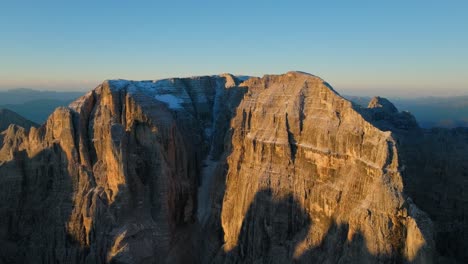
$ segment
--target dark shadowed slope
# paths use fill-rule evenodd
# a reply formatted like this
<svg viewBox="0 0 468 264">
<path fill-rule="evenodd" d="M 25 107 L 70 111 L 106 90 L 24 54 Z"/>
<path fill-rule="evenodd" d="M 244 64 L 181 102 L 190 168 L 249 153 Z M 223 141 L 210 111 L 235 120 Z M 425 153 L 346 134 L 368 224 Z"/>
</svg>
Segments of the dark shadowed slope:
<svg viewBox="0 0 468 264">
<path fill-rule="evenodd" d="M 390 98 L 397 108 L 404 111 L 408 111 L 415 116 L 420 126 L 424 128 L 441 127 L 449 128 L 462 127 L 468 127 L 468 96 L 460 96 L 458 97 L 432 97 L 410 98 Z M 344 96 L 348 99 L 364 107 L 368 105 L 372 97 L 362 96 Z"/>
<path fill-rule="evenodd" d="M 6 129 L 11 125 L 17 125 L 25 128 L 29 130 L 32 127 L 37 126 L 37 124 L 8 109 L 0 109 L 0 131 L 2 131 Z"/>
<path fill-rule="evenodd" d="M 0 108 L 6 108 L 14 111 L 28 119 L 39 124 L 41 124 L 45 122 L 47 118 L 56 108 L 69 105 L 73 100 L 71 99 L 66 100 L 52 99 L 39 99 L 17 104 L 10 104 L 0 105 Z"/>
<path fill-rule="evenodd" d="M 66 106 L 76 99 L 84 94 L 86 92 L 72 91 L 45 91 L 22 88 L 20 89 L 15 89 L 0 91 L 0 108 L 7 108 L 36 123 L 41 124 L 45 122 L 47 118 L 57 107 Z"/>
</svg>

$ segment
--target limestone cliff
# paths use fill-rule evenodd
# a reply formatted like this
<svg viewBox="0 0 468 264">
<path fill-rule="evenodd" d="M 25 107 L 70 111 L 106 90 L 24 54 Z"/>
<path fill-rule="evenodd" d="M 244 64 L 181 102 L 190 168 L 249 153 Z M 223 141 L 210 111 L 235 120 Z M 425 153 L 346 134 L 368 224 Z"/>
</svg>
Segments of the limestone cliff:
<svg viewBox="0 0 468 264">
<path fill-rule="evenodd" d="M 390 263 L 405 262 L 428 263 L 434 258 L 431 222 L 429 218 L 414 205 L 403 192 L 403 180 L 400 172 L 399 155 L 396 142 L 390 131 L 382 131 L 363 117 L 350 102 L 342 98 L 324 81 L 311 75 L 293 72 L 284 75 L 250 79 L 241 85 L 249 87 L 249 91 L 242 101 L 232 122 L 232 152 L 227 159 L 228 167 L 221 219 L 228 262 L 269 262 L 283 263 L 291 261 L 325 263 L 348 263 L 354 261 L 369 263 Z"/>
<path fill-rule="evenodd" d="M 163 80 L 154 82 L 107 81 L 66 108 L 58 108 L 40 128 L 32 128 L 29 133 L 22 128 L 12 127 L 3 133 L 3 144 L 0 153 L 0 216 L 0 262 L 11 263 L 137 263 L 172 262 L 185 263 L 192 258 L 191 234 L 196 217 L 196 209 L 198 177 L 202 162 L 209 151 L 207 142 L 222 134 L 216 130 L 223 125 L 222 118 L 229 120 L 229 104 L 220 105 L 222 100 L 235 102 L 242 94 L 234 87 L 237 81 L 232 75 Z M 213 108 L 219 108 L 221 114 L 213 118 Z"/>
<path fill-rule="evenodd" d="M 3 132 L 0 159 L 0 263 L 290 263 L 438 263 L 442 261 L 465 261 L 467 197 L 463 195 L 467 180 L 466 171 L 468 138 L 464 131 L 434 133 L 421 130 L 410 113 L 400 113 L 387 99 L 375 98 L 367 108 L 361 108 L 344 99 L 320 78 L 301 72 L 282 74 L 244 80 L 228 74 L 224 75 L 136 82 L 121 80 L 106 81 L 68 107 L 57 109 L 41 127 L 26 130 L 13 125 Z M 431 150 L 442 149 L 451 155 L 440 154 L 432 163 Z M 440 140 L 450 137 L 448 146 Z M 451 153 L 451 144 L 458 149 Z"/>
</svg>

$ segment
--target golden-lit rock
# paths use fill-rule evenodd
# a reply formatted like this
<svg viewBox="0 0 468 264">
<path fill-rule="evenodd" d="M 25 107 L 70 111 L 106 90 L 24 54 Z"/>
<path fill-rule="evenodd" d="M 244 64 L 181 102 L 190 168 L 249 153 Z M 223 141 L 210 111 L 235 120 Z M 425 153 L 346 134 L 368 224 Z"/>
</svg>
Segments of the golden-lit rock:
<svg viewBox="0 0 468 264">
<path fill-rule="evenodd" d="M 452 261 L 466 262 L 467 208 L 466 203 L 468 130 L 423 131 L 411 114 L 398 111 L 387 99 L 375 97 L 368 108 L 361 108 L 344 99 L 319 77 L 300 72 L 243 79 L 227 74 L 212 76 L 145 81 L 109 80 L 66 107 L 58 108 L 41 127 L 28 129 L 12 125 L 1 134 L 0 167 L 0 263 L 355 263 L 440 263 Z"/>
<path fill-rule="evenodd" d="M 433 248 L 432 237 L 423 237 L 417 226 L 419 221 L 424 221 L 412 214 L 403 191 L 403 181 L 399 169 L 398 150 L 391 132 L 379 130 L 354 109 L 352 104 L 337 94 L 329 85 L 319 78 L 303 73 L 292 72 L 284 75 L 253 78 L 242 84 L 249 87 L 249 91 L 242 101 L 232 122 L 232 151 L 227 160 L 228 169 L 221 217 L 228 262 L 285 262 L 295 260 L 301 262 L 333 263 L 354 261 L 391 263 L 406 258 L 404 247 L 411 248 L 410 257 L 412 261 L 414 252 L 433 253 L 424 251 L 425 247 Z M 255 203 L 259 193 L 270 193 L 263 205 Z M 283 210 L 264 209 L 259 206 L 270 207 L 279 201 Z M 251 210 L 251 218 L 245 219 Z M 431 254 L 424 259 L 433 259 Z"/>
<path fill-rule="evenodd" d="M 184 233 L 195 225 L 199 167 L 203 158 L 207 155 L 209 138 L 205 132 L 216 127 L 212 110 L 215 103 L 220 104 L 219 100 L 228 100 L 237 93 L 229 91 L 236 81 L 231 75 L 222 76 L 164 80 L 153 82 L 107 81 L 66 108 L 58 108 L 42 126 L 29 132 L 19 127 L 12 126 L 2 134 L 3 143 L 0 152 L 0 196 L 4 202 L 0 203 L 0 242 L 2 246 L 0 261 L 20 263 L 102 263 L 106 262 L 133 263 L 159 262 L 165 259 L 177 259 L 182 263 L 193 257 L 191 236 Z"/>
</svg>

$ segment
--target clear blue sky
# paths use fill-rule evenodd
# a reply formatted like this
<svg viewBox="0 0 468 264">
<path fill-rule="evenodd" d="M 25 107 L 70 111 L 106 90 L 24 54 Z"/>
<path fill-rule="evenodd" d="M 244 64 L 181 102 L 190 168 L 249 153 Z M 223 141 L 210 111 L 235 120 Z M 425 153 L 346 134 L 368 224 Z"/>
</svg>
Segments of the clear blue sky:
<svg viewBox="0 0 468 264">
<path fill-rule="evenodd" d="M 117 0 L 43 1 L 0 0 L 0 89 L 23 87 L 46 89 L 91 89 L 103 80 L 115 78 L 140 79 L 156 79 L 165 77 L 201 75 L 229 72 L 236 74 L 261 75 L 268 73 L 280 73 L 292 70 L 301 70 L 315 74 L 330 82 L 340 93 L 366 92 L 377 94 L 453 94 L 468 93 L 468 1 L 253 1 L 121 1 Z"/>
</svg>

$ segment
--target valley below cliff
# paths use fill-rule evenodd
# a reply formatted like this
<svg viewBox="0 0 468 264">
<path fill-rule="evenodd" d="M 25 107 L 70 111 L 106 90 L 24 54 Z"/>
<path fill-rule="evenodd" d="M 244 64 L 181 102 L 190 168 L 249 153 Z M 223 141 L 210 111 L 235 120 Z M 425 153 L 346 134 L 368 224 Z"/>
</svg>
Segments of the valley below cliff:
<svg viewBox="0 0 468 264">
<path fill-rule="evenodd" d="M 302 72 L 289 72 L 281 75 L 267 75 L 263 77 L 240 78 L 230 74 L 148 81 L 108 80 L 69 105 L 56 109 L 43 125 L 26 129 L 13 124 L 1 133 L 0 166 L 0 263 L 468 263 L 468 157 L 468 128 L 422 130 L 411 113 L 398 111 L 389 100 L 374 97 L 366 108 L 342 98 L 324 79 Z"/>
</svg>

